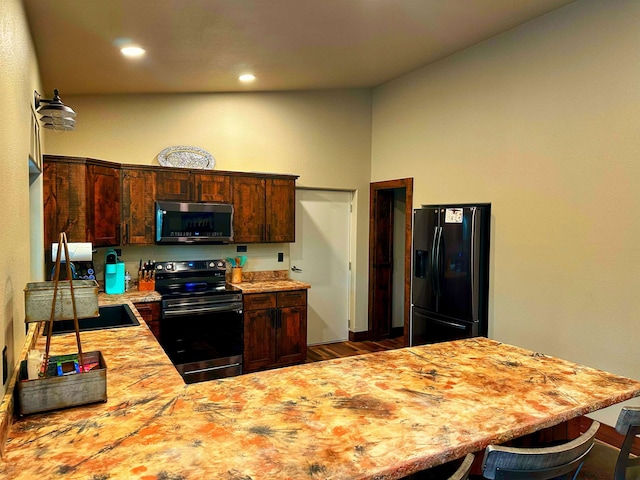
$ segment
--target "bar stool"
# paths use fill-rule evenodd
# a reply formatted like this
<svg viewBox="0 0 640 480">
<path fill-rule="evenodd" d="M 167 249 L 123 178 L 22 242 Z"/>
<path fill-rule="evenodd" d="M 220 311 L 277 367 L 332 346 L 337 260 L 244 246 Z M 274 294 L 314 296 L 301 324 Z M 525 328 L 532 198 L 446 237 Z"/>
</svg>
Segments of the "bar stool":
<svg viewBox="0 0 640 480">
<path fill-rule="evenodd" d="M 615 428 L 617 432 L 625 436 L 625 438 L 615 465 L 614 480 L 625 480 L 626 476 L 627 470 L 632 467 L 640 466 L 640 457 L 629 457 L 636 435 L 640 434 L 640 407 L 623 407 L 618 417 Z M 637 472 L 636 478 L 640 478 L 640 467 Z"/>
<path fill-rule="evenodd" d="M 467 454 L 460 464 L 460 460 L 456 460 L 431 468 L 421 471 L 403 478 L 406 480 L 467 480 L 474 458 L 474 454 Z M 459 467 L 455 467 L 459 463 Z"/>
<path fill-rule="evenodd" d="M 486 448 L 482 466 L 483 478 L 491 480 L 547 480 L 559 478 L 570 478 L 575 480 L 586 457 L 593 447 L 595 436 L 600 424 L 594 421 L 589 429 L 577 438 L 556 446 L 535 448 L 520 448 L 491 445 Z"/>
</svg>

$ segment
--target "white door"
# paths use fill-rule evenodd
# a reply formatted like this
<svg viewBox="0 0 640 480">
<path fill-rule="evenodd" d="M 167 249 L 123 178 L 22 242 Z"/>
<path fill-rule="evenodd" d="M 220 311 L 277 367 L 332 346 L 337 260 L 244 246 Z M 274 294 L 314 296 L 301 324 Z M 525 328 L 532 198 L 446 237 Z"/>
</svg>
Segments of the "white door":
<svg viewBox="0 0 640 480">
<path fill-rule="evenodd" d="M 296 242 L 290 246 L 290 259 L 291 265 L 290 278 L 308 283 L 312 286 L 308 292 L 308 345 L 344 341 L 348 339 L 349 296 L 350 282 L 349 261 L 351 192 L 301 189 L 296 189 Z"/>
</svg>

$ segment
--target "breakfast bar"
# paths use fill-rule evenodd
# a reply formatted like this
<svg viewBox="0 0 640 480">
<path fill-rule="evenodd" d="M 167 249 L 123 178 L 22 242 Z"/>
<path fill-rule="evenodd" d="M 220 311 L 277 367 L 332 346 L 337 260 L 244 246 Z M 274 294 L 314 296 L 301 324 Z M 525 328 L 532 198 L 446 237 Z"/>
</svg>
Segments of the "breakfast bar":
<svg viewBox="0 0 640 480">
<path fill-rule="evenodd" d="M 284 368 L 186 386 L 143 321 L 136 327 L 83 333 L 83 346 L 88 350 L 102 350 L 108 369 L 108 402 L 18 418 L 11 428 L 0 468 L 1 478 L 24 479 L 249 479 L 396 479 L 485 448 L 488 444 L 504 442 L 640 395 L 640 382 L 484 338 L 477 338 L 401 349 Z M 55 338 L 55 347 L 73 349 L 73 334 Z"/>
</svg>

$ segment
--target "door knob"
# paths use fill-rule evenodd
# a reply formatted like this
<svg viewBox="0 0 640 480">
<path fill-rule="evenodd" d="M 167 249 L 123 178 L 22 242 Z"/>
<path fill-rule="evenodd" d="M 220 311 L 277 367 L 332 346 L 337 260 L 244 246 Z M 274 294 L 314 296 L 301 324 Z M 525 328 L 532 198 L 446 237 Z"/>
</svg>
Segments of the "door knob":
<svg viewBox="0 0 640 480">
<path fill-rule="evenodd" d="M 299 267 L 293 266 L 292 266 L 291 270 L 295 272 L 302 272 L 302 269 L 297 268 Z"/>
</svg>

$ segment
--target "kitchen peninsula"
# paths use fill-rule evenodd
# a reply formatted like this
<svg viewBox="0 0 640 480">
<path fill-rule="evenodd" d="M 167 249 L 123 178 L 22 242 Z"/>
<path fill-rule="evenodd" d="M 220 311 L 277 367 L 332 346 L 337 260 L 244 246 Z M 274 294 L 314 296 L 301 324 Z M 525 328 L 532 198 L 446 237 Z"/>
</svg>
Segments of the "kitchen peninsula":
<svg viewBox="0 0 640 480">
<path fill-rule="evenodd" d="M 489 443 L 502 442 L 640 395 L 640 382 L 483 338 L 408 348 L 284 368 L 186 386 L 143 321 L 140 326 L 83 333 L 83 346 L 88 350 L 102 350 L 108 367 L 108 402 L 21 418 L 13 424 L 0 467 L 1 478 L 128 479 L 302 479 L 394 479 L 483 448 Z M 55 348 L 72 349 L 75 339 L 73 335 L 56 337 Z"/>
</svg>

